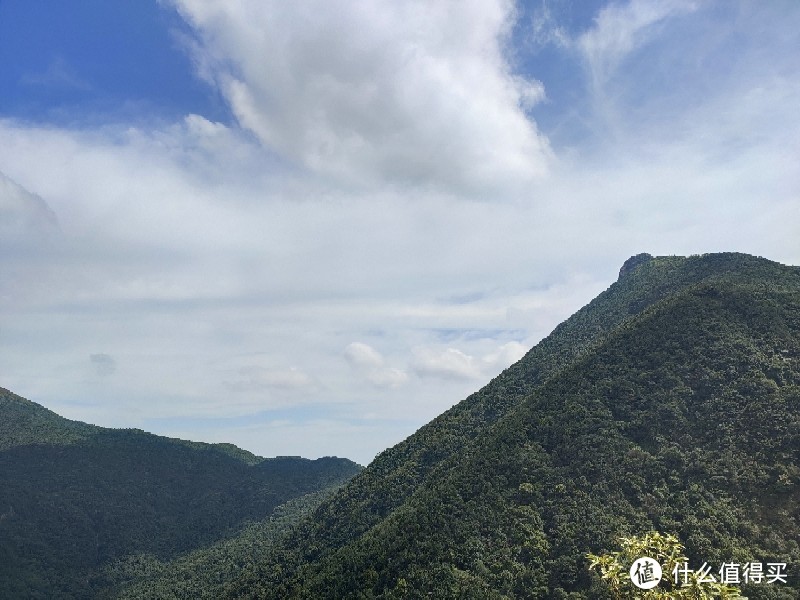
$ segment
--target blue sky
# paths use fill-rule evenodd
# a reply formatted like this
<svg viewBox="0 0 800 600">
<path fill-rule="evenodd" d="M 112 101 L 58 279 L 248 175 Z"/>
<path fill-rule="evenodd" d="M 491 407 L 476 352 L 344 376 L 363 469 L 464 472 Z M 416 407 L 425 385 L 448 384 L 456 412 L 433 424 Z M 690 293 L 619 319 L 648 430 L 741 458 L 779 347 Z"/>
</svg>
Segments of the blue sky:
<svg viewBox="0 0 800 600">
<path fill-rule="evenodd" d="M 173 9 L 155 2 L 128 0 L 110 2 L 89 0 L 80 2 L 0 2 L 0 55 L 3 59 L 0 81 L 4 93 L 0 99 L 0 111 L 6 116 L 69 126 L 94 125 L 126 119 L 137 119 L 147 122 L 178 119 L 188 113 L 201 114 L 209 119 L 231 121 L 224 101 L 211 87 L 196 77 L 190 57 L 181 45 L 182 36 L 191 35 L 187 25 Z"/>
<path fill-rule="evenodd" d="M 230 441 L 262 455 L 347 456 L 364 463 L 484 384 L 613 281 L 622 262 L 635 253 L 684 254 L 734 250 L 800 265 L 800 118 L 800 4 L 789 2 L 638 0 L 614 2 L 261 2 L 147 1 L 22 2 L 0 1 L 0 372 L 1 385 L 74 419 L 207 441 Z"/>
</svg>

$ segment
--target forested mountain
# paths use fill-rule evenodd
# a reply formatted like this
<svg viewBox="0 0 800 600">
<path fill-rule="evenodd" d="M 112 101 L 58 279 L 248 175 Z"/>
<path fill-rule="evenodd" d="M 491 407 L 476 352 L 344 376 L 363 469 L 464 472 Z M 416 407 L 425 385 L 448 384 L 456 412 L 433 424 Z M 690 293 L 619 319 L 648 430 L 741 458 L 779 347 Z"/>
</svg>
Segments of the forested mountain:
<svg viewBox="0 0 800 600">
<path fill-rule="evenodd" d="M 655 529 L 675 533 L 684 541 L 692 565 L 755 562 L 787 562 L 789 582 L 743 586 L 750 598 L 798 598 L 800 587 L 800 269 L 741 254 L 715 254 L 685 258 L 636 255 L 621 268 L 619 280 L 488 385 L 387 452 L 326 501 L 283 542 L 269 548 L 258 562 L 248 565 L 225 593 L 233 598 L 604 598 L 604 588 L 588 574 L 585 555 L 615 548 L 618 536 Z"/>
<path fill-rule="evenodd" d="M 223 539 L 211 545 L 180 555 L 169 561 L 160 560 L 151 554 L 129 555 L 108 565 L 98 578 L 96 587 L 98 599 L 137 600 L 143 598 L 157 598 L 161 600 L 174 600 L 190 598 L 194 600 L 217 600 L 222 597 L 230 584 L 238 579 L 243 571 L 252 570 L 273 545 L 280 542 L 298 522 L 335 491 L 338 486 L 331 487 L 293 499 L 276 508 L 269 518 L 247 525 L 234 536 Z"/>
<path fill-rule="evenodd" d="M 263 459 L 229 444 L 211 445 L 160 437 L 137 430 L 112 430 L 68 420 L 0 387 L 0 598 L 88 598 L 108 583 L 101 571 L 127 555 L 146 555 L 153 560 L 166 560 L 240 531 L 246 524 L 263 521 L 279 506 L 292 499 L 330 488 L 353 476 L 360 468 L 349 460 L 334 458 L 312 460 L 290 457 Z M 316 501 L 313 495 L 307 498 L 307 504 Z"/>
<path fill-rule="evenodd" d="M 787 582 L 742 585 L 748 598 L 777 600 L 800 597 L 800 269 L 741 254 L 657 258 L 643 253 L 624 263 L 618 281 L 485 387 L 381 455 L 363 471 L 347 460 L 261 459 L 229 445 L 207 445 L 162 438 L 133 430 L 109 430 L 66 420 L 5 390 L 0 397 L 0 597 L 222 598 L 608 598 L 606 588 L 587 568 L 586 554 L 616 549 L 619 537 L 659 529 L 682 539 L 692 566 L 756 562 L 787 563 Z"/>
</svg>

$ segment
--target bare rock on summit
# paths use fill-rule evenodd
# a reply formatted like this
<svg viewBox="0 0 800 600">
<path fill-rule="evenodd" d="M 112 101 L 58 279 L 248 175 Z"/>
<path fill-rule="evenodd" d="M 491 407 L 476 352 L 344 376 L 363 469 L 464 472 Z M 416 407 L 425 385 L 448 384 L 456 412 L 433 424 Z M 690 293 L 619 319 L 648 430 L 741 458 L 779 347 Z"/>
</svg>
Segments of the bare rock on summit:
<svg viewBox="0 0 800 600">
<path fill-rule="evenodd" d="M 626 260 L 620 269 L 618 279 L 620 279 L 637 268 L 641 265 L 648 262 L 654 258 L 650 253 L 641 253 L 636 255 L 635 255 Z"/>
</svg>

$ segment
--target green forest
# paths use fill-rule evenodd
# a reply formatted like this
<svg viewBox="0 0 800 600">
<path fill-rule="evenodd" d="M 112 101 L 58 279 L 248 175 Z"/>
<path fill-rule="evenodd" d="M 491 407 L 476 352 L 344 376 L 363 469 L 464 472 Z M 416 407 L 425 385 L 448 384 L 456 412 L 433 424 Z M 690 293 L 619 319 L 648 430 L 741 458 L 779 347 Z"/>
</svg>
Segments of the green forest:
<svg viewBox="0 0 800 600">
<path fill-rule="evenodd" d="M 622 268 L 619 279 L 491 382 L 362 469 L 343 459 L 260 459 L 232 447 L 191 444 L 134 431 L 111 431 L 67 421 L 6 391 L 0 400 L 0 477 L 0 597 L 206 598 L 613 598 L 613 590 L 591 567 L 587 556 L 613 552 L 622 538 L 659 530 L 680 540 L 689 564 L 787 563 L 787 582 L 741 584 L 744 597 L 773 600 L 800 598 L 800 269 L 746 255 L 729 253 L 686 257 L 633 256 Z"/>
<path fill-rule="evenodd" d="M 210 445 L 160 437 L 136 430 L 111 430 L 67 420 L 38 405 L 4 390 L 0 390 L 0 593 L 0 598 L 88 598 L 116 583 L 112 571 L 121 560 L 135 561 L 144 556 L 163 561 L 242 532 L 242 528 L 261 522 L 285 524 L 286 515 L 278 519 L 282 505 L 294 499 L 287 509 L 296 513 L 356 473 L 361 467 L 346 459 L 326 458 L 313 461 L 294 457 L 263 459 L 228 444 Z"/>
</svg>

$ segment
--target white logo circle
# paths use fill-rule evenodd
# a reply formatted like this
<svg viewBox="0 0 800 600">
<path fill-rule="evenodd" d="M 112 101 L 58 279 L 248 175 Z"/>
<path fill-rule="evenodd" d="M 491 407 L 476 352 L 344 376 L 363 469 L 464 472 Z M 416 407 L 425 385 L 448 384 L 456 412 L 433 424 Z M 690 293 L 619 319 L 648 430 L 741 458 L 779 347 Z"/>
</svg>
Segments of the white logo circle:
<svg viewBox="0 0 800 600">
<path fill-rule="evenodd" d="M 651 589 L 657 586 L 662 577 L 662 569 L 659 563 L 654 559 L 646 556 L 637 559 L 631 566 L 629 572 L 632 583 L 637 587 L 641 589 Z"/>
</svg>

